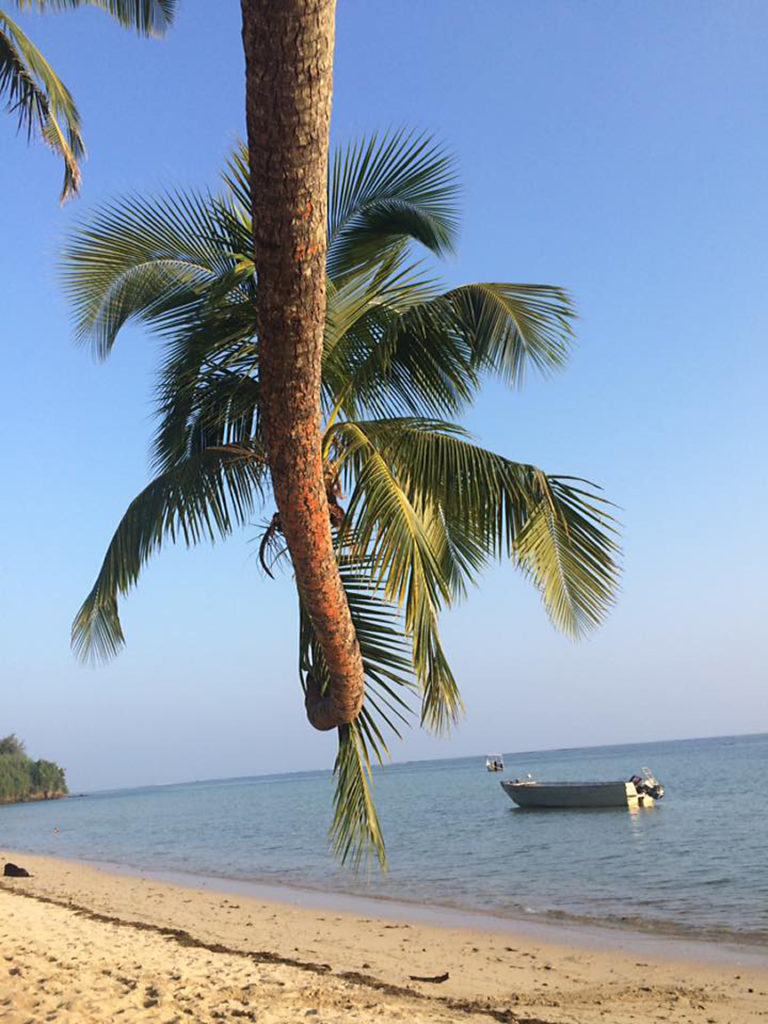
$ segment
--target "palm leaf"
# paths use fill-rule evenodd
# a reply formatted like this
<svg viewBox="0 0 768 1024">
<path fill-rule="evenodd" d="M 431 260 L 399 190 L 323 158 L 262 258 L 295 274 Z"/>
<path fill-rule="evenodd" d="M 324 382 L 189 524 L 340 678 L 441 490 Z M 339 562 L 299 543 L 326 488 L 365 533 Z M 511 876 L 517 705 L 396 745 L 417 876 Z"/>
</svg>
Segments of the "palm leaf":
<svg viewBox="0 0 768 1024">
<path fill-rule="evenodd" d="M 167 345 L 157 391 L 159 420 L 153 443 L 153 465 L 162 472 L 194 450 L 199 450 L 209 444 L 242 444 L 257 438 L 259 430 L 259 391 L 257 377 L 258 346 L 253 339 L 255 328 L 255 305 L 246 301 L 222 302 L 218 304 L 201 303 L 186 329 L 177 331 Z"/>
<path fill-rule="evenodd" d="M 610 505 L 588 481 L 546 474 L 534 466 L 514 462 L 468 442 L 459 427 L 443 422 L 410 418 L 340 424 L 333 432 L 343 450 L 364 435 L 389 469 L 420 521 L 443 578 L 450 583 L 449 601 L 461 595 L 467 583 L 473 583 L 488 560 L 510 556 L 540 591 L 547 611 L 556 627 L 575 638 L 601 623 L 612 606 L 619 576 L 616 524 L 609 511 Z"/>
<path fill-rule="evenodd" d="M 241 216 L 247 220 L 247 229 L 251 228 L 251 214 L 252 210 L 250 180 L 248 146 L 241 141 L 230 154 L 226 162 L 222 178 L 236 208 Z M 251 248 L 252 246 L 252 230 L 251 233 Z"/>
<path fill-rule="evenodd" d="M 256 401 L 247 378 L 255 359 L 252 341 L 256 328 L 253 275 L 236 264 L 224 206 L 210 195 L 178 191 L 151 202 L 136 197 L 105 207 L 75 232 L 63 255 L 63 279 L 75 307 L 79 337 L 92 343 L 98 355 L 106 357 L 122 327 L 132 319 L 147 323 L 167 338 L 158 391 L 160 420 L 153 445 L 154 468 L 161 473 L 208 445 L 243 443 L 256 422 Z M 209 392 L 217 379 L 216 396 Z M 220 404 L 228 389 L 226 408 Z"/>
<path fill-rule="evenodd" d="M 618 587 L 619 571 L 617 563 L 618 548 L 615 521 L 605 511 L 608 503 L 597 495 L 589 482 L 570 477 L 548 476 L 545 494 L 530 514 L 513 547 L 513 558 L 540 590 L 545 607 L 555 625 L 576 639 L 599 625 L 614 602 Z"/>
<path fill-rule="evenodd" d="M 425 276 L 421 264 L 407 261 L 402 247 L 397 247 L 372 266 L 348 275 L 338 284 L 330 279 L 327 298 L 323 357 L 326 362 L 332 359 L 335 349 L 372 310 L 385 310 L 392 317 L 400 315 L 412 307 L 421 305 L 437 294 L 434 280 Z"/>
<path fill-rule="evenodd" d="M 522 386 L 527 365 L 531 365 L 545 374 L 560 369 L 566 362 L 574 337 L 573 324 L 576 314 L 568 293 L 558 287 L 532 284 L 476 283 L 452 289 L 434 303 L 442 308 L 448 331 L 454 331 L 470 345 L 476 365 L 500 376 L 513 386 Z"/>
<path fill-rule="evenodd" d="M 338 729 L 338 748 L 334 768 L 336 784 L 333 800 L 333 817 L 330 833 L 332 851 L 342 864 L 349 863 L 357 870 L 369 854 L 373 852 L 382 868 L 386 866 L 386 847 L 373 797 L 373 777 L 370 754 L 366 741 L 364 726 L 365 716 L 365 711 L 356 721 Z"/>
<path fill-rule="evenodd" d="M 72 646 L 82 660 L 112 658 L 125 643 L 118 613 L 118 596 L 126 594 L 136 583 L 144 564 L 166 542 L 181 539 L 189 546 L 230 534 L 235 525 L 245 525 L 262 491 L 266 469 L 263 455 L 206 451 L 190 457 L 187 461 L 152 481 L 131 503 L 113 536 L 93 588 L 78 612 L 72 627 Z"/>
<path fill-rule="evenodd" d="M 135 28 L 142 34 L 156 36 L 162 35 L 170 27 L 175 14 L 176 0 L 13 0 L 21 10 L 36 9 L 42 11 L 76 9 L 83 6 L 92 6 L 107 12 L 119 21 L 124 27 Z"/>
<path fill-rule="evenodd" d="M 369 266 L 383 257 L 392 245 L 410 239 L 421 243 L 438 256 L 453 250 L 457 227 L 456 199 L 458 190 L 451 157 L 427 135 L 415 135 L 400 131 L 380 139 L 375 135 L 336 152 L 332 164 L 329 184 L 328 273 L 334 279 L 364 265 Z"/>
<path fill-rule="evenodd" d="M 222 279 L 234 286 L 237 276 L 217 201 L 207 194 L 179 191 L 151 201 L 132 195 L 103 208 L 76 229 L 63 254 L 63 283 L 75 312 L 77 336 L 91 343 L 99 358 L 107 357 L 121 328 L 132 319 L 169 331 L 196 314 L 198 303 L 218 294 Z"/>
<path fill-rule="evenodd" d="M 442 369 L 441 358 L 430 351 L 428 359 L 423 359 L 424 349 L 414 337 L 406 337 L 404 319 L 409 310 L 422 308 L 436 293 L 435 282 L 424 275 L 420 265 L 406 262 L 404 249 L 394 248 L 369 270 L 347 275 L 338 286 L 329 279 L 328 284 L 323 356 L 323 393 L 328 411 L 337 408 L 353 419 L 363 405 L 414 404 L 424 392 L 426 401 L 441 393 L 442 376 L 429 370 L 436 366 Z M 422 355 L 422 366 L 416 361 Z"/>
<path fill-rule="evenodd" d="M 514 386 L 521 386 L 529 364 L 545 374 L 560 368 L 566 360 L 573 337 L 572 323 L 575 313 L 566 292 L 546 286 L 513 284 L 470 284 L 437 296 L 422 295 L 416 287 L 407 304 L 401 309 L 382 303 L 363 308 L 355 321 L 327 355 L 324 367 L 326 389 L 342 396 L 339 401 L 348 419 L 372 414 L 387 417 L 405 414 L 428 416 L 455 415 L 476 395 L 483 373 L 495 373 Z"/>
<path fill-rule="evenodd" d="M 153 466 L 158 471 L 163 472 L 187 458 L 190 454 L 214 446 L 249 446 L 260 439 L 259 416 L 259 386 L 257 381 L 246 374 L 230 371 L 227 367 L 213 366 L 200 370 L 200 380 L 173 390 L 170 380 L 164 380 L 165 393 L 161 395 L 159 424 L 153 440 Z M 168 369 L 169 378 L 172 379 L 173 369 Z"/>
<path fill-rule="evenodd" d="M 366 679 L 366 695 L 363 710 L 355 722 L 338 730 L 338 750 L 334 771 L 336 782 L 333 818 L 330 831 L 331 845 L 340 860 L 358 867 L 369 852 L 375 854 L 382 866 L 386 863 L 385 846 L 372 795 L 372 757 L 382 764 L 389 755 L 383 732 L 385 726 L 399 736 L 399 724 L 407 722 L 409 711 L 407 697 L 414 689 L 409 648 L 397 610 L 387 599 L 381 586 L 371 581 L 370 566 L 352 557 L 341 555 L 339 561 L 340 572 L 360 645 Z M 320 648 L 315 642 L 310 620 L 300 609 L 300 668 L 302 683 L 310 670 L 323 689 L 327 684 L 328 675 Z"/>
<path fill-rule="evenodd" d="M 421 292 L 425 301 L 419 301 L 418 285 L 408 303 L 399 308 L 383 303 L 371 304 L 324 358 L 323 381 L 328 403 L 337 402 L 349 420 L 373 415 L 386 418 L 401 415 L 441 416 L 454 414 L 467 404 L 478 388 L 479 378 L 471 347 L 453 328 L 446 316 L 447 306 Z"/>
<path fill-rule="evenodd" d="M 64 179 L 61 196 L 62 202 L 78 191 L 81 176 L 79 164 L 85 153 L 78 111 L 71 95 L 40 52 L 18 26 L 0 10 L 0 97 L 6 98 L 8 111 L 17 115 L 19 128 L 30 139 L 37 132 L 49 147 L 62 158 L 64 165 Z"/>
<path fill-rule="evenodd" d="M 419 242 L 436 255 L 445 255 L 453 250 L 458 224 L 456 201 L 458 190 L 451 157 L 428 136 L 400 131 L 380 139 L 376 135 L 335 152 L 329 175 L 329 205 L 327 271 L 329 278 L 338 284 L 347 274 L 367 273 L 394 251 L 411 241 Z M 242 252 L 250 251 L 251 196 L 247 148 L 242 144 L 234 150 L 227 162 L 224 178 L 245 234 Z"/>
<path fill-rule="evenodd" d="M 430 535 L 432 525 L 412 502 L 401 481 L 366 430 L 367 424 L 343 423 L 334 428 L 333 441 L 339 452 L 339 462 L 346 479 L 355 479 L 342 534 L 342 543 L 366 559 L 371 575 L 388 600 L 403 609 L 405 630 L 412 643 L 413 667 L 422 689 L 422 721 L 437 731 L 443 731 L 457 719 L 463 707 L 456 682 L 442 648 L 438 627 L 438 611 L 451 597 L 449 583 L 442 574 L 439 558 Z"/>
</svg>

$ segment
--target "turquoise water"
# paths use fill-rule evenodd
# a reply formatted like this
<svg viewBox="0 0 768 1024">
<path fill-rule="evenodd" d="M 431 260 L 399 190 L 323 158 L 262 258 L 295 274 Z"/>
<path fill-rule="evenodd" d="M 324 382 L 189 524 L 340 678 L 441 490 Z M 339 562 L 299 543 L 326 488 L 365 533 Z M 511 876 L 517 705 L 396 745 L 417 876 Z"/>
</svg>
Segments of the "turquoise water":
<svg viewBox="0 0 768 1024">
<path fill-rule="evenodd" d="M 768 752 L 768 735 L 747 736 L 561 751 L 505 754 L 506 772 L 494 775 L 484 771 L 484 757 L 390 765 L 376 773 L 376 795 L 388 845 L 390 868 L 386 876 L 373 869 L 358 875 L 337 867 L 326 850 L 332 783 L 329 773 L 301 773 L 98 793 L 83 799 L 0 807 L 0 847 L 124 865 L 135 869 L 313 888 L 491 913 L 513 918 L 568 919 L 613 924 L 702 938 L 768 944 L 768 827 L 764 806 Z M 654 808 L 632 813 L 626 810 L 534 811 L 517 810 L 499 786 L 499 779 L 532 773 L 538 779 L 625 778 L 646 764 L 666 786 L 667 796 Z"/>
</svg>

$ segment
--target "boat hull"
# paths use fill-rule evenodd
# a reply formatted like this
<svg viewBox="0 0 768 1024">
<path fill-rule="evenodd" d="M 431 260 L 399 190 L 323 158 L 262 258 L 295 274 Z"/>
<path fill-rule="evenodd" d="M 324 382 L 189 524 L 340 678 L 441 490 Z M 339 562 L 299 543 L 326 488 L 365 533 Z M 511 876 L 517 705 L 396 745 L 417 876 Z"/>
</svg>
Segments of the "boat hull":
<svg viewBox="0 0 768 1024">
<path fill-rule="evenodd" d="M 518 806 L 528 808 L 587 808 L 651 806 L 654 800 L 646 794 L 639 794 L 634 783 L 621 781 L 607 782 L 563 782 L 509 781 L 505 780 L 500 783 L 505 792 Z"/>
</svg>

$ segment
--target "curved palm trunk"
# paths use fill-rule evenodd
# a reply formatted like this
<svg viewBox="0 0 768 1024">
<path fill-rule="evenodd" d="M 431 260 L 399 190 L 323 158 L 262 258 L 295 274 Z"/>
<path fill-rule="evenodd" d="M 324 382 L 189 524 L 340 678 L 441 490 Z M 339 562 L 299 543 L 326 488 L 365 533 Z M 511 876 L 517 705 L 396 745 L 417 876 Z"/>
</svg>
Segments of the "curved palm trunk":
<svg viewBox="0 0 768 1024">
<path fill-rule="evenodd" d="M 292 559 L 299 593 L 328 666 L 331 684 L 324 696 L 310 677 L 306 694 L 307 716 L 316 728 L 326 730 L 355 720 L 363 701 L 363 671 L 361 655 L 334 554 L 321 453 L 320 381 L 324 323 L 328 144 L 331 103 L 335 0 L 241 0 L 246 71 L 247 113 L 255 255 L 259 298 L 261 420 L 281 527 Z"/>
</svg>

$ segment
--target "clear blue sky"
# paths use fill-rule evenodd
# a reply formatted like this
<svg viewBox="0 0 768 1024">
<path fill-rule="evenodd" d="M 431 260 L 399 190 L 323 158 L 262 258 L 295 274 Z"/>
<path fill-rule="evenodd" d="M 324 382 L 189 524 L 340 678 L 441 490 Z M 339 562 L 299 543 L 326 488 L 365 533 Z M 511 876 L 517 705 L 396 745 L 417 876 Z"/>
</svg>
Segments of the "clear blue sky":
<svg viewBox="0 0 768 1024">
<path fill-rule="evenodd" d="M 579 343 L 568 371 L 547 383 L 532 379 L 522 395 L 488 387 L 468 423 L 485 444 L 509 456 L 597 481 L 622 509 L 626 552 L 622 599 L 603 629 L 578 646 L 555 634 L 531 588 L 507 566 L 492 571 L 461 609 L 444 618 L 443 632 L 466 698 L 468 716 L 448 740 L 414 732 L 392 750 L 399 759 L 768 730 L 766 596 L 766 332 L 768 328 L 768 6 L 761 0 L 659 0 L 643 3 L 566 0 L 443 0 L 438 4 L 339 0 L 333 134 L 339 139 L 402 123 L 436 132 L 455 152 L 465 188 L 460 252 L 445 269 L 446 279 L 555 282 L 572 290 L 580 311 Z M 139 41 L 94 10 L 22 20 L 79 99 L 89 150 L 82 199 L 59 209 L 60 166 L 43 148 L 27 148 L 6 115 L 0 122 L 3 368 L 0 529 L 0 733 L 16 731 L 32 751 L 64 763 L 75 789 L 329 766 L 335 744 L 305 725 L 296 670 L 295 601 L 290 580 L 263 581 L 254 562 L 255 528 L 214 549 L 169 550 L 156 559 L 123 609 L 128 646 L 117 662 L 93 670 L 80 667 L 68 650 L 69 622 L 89 588 L 118 517 L 147 480 L 155 341 L 127 331 L 110 362 L 100 366 L 74 344 L 54 265 L 68 226 L 96 203 L 129 190 L 154 191 L 168 184 L 213 185 L 225 154 L 243 130 L 243 66 L 236 0 L 181 0 L 178 24 L 165 41 Z"/>
</svg>

